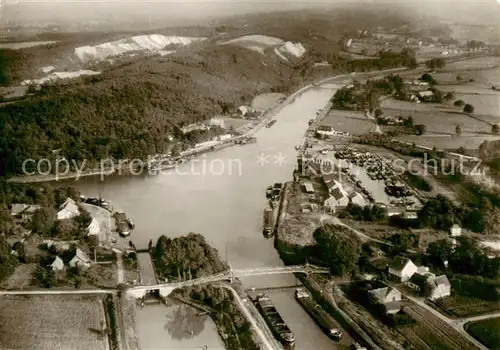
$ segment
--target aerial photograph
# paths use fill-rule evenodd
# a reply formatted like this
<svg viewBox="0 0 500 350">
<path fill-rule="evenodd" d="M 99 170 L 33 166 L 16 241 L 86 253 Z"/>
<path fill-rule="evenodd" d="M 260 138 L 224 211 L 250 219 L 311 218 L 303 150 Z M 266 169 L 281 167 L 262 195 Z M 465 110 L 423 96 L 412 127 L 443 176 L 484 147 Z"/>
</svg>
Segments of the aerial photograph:
<svg viewBox="0 0 500 350">
<path fill-rule="evenodd" d="M 0 0 L 0 350 L 486 350 L 500 350 L 500 0 L 325 0 L 321 1 L 293 0 L 110 0 Z"/>
</svg>

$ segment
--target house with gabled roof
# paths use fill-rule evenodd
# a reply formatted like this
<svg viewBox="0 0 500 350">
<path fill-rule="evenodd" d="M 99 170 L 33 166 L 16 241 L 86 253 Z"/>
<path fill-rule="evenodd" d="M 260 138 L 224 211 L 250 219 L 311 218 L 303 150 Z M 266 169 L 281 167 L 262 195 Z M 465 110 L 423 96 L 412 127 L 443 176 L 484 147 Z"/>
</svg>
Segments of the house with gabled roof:
<svg viewBox="0 0 500 350">
<path fill-rule="evenodd" d="M 451 284 L 449 280 L 446 275 L 441 275 L 434 278 L 430 281 L 431 285 L 431 292 L 429 296 L 429 299 L 434 300 L 451 295 Z"/>
<path fill-rule="evenodd" d="M 74 200 L 72 198 L 68 197 L 65 202 L 61 205 L 57 214 L 57 219 L 59 220 L 70 219 L 79 215 L 80 214 L 80 210 L 78 206 Z"/>
<path fill-rule="evenodd" d="M 71 267 L 76 267 L 85 268 L 90 267 L 91 263 L 91 261 L 87 254 L 83 252 L 80 248 L 77 248 L 74 257 L 70 260 L 69 265 Z"/>
<path fill-rule="evenodd" d="M 56 256 L 54 260 L 50 265 L 53 271 L 60 271 L 64 269 L 64 263 L 62 259 L 58 256 Z"/>
<path fill-rule="evenodd" d="M 389 277 L 397 280 L 401 282 L 405 282 L 409 280 L 411 276 L 417 272 L 418 268 L 410 259 L 401 256 L 397 256 L 389 263 L 388 270 Z"/>
<path fill-rule="evenodd" d="M 349 199 L 348 195 L 342 187 L 336 186 L 330 192 L 330 197 L 325 200 L 324 203 L 325 210 L 329 212 L 334 212 L 346 208 L 349 203 Z"/>
<path fill-rule="evenodd" d="M 12 204 L 11 209 L 11 215 L 23 221 L 28 221 L 33 215 L 37 210 L 41 209 L 40 205 L 25 204 L 21 204 L 15 203 L 17 204 Z"/>
<path fill-rule="evenodd" d="M 402 297 L 401 293 L 397 290 L 391 287 L 383 287 L 368 291 L 369 294 L 374 298 L 377 303 L 384 305 L 388 314 L 394 314 L 400 311 L 401 307 L 399 302 L 401 301 Z"/>
</svg>

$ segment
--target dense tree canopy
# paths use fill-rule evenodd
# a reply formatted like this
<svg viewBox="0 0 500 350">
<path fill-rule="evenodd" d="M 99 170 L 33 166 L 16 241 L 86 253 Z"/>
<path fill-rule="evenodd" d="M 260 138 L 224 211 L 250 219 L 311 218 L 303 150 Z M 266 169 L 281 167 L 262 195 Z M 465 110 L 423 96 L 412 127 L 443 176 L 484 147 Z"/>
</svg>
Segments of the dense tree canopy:
<svg viewBox="0 0 500 350">
<path fill-rule="evenodd" d="M 345 227 L 336 225 L 327 224 L 316 229 L 314 236 L 316 242 L 319 255 L 324 262 L 329 266 L 333 274 L 341 276 L 347 275 L 353 272 L 357 264 L 361 250 L 361 245 L 356 236 Z"/>
<path fill-rule="evenodd" d="M 161 236 L 158 240 L 153 255 L 156 268 L 159 275 L 169 279 L 176 279 L 181 280 L 195 278 L 224 271 L 228 268 L 228 264 L 221 260 L 217 251 L 208 244 L 202 235 L 194 233 L 190 233 L 186 236 L 171 239 L 165 236 Z"/>
</svg>

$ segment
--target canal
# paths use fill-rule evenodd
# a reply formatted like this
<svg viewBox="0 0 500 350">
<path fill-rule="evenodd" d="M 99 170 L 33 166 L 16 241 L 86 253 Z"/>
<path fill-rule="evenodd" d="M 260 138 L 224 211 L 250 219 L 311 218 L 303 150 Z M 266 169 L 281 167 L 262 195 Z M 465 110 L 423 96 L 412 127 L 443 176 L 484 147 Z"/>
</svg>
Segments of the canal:
<svg viewBox="0 0 500 350">
<path fill-rule="evenodd" d="M 73 183 L 84 195 L 93 196 L 100 194 L 114 205 L 125 211 L 137 224 L 130 238 L 137 247 L 146 247 L 149 241 L 163 235 L 174 237 L 193 232 L 202 233 L 211 245 L 217 248 L 223 258 L 227 257 L 229 264 L 234 268 L 247 268 L 284 265 L 273 246 L 273 241 L 265 239 L 262 234 L 262 213 L 266 204 L 265 189 L 269 184 L 291 180 L 296 161 L 295 145 L 301 142 L 309 120 L 315 116 L 318 109 L 323 108 L 339 85 L 329 84 L 327 88 L 313 88 L 302 93 L 276 115 L 277 122 L 273 127 L 261 129 L 257 134 L 258 143 L 232 147 L 200 156 L 198 163 L 185 164 L 176 171 L 172 170 L 156 176 L 146 175 L 110 177 L 101 182 L 99 178 L 85 178 Z M 210 349 L 223 348 L 223 343 L 218 337 L 213 322 L 205 316 L 182 316 L 188 308 L 176 306 L 168 308 L 160 305 L 148 305 L 138 311 L 136 328 L 140 346 L 144 349 L 161 349 L 202 348 L 205 344 Z M 277 307 L 296 335 L 298 350 L 335 348 L 335 344 L 324 335 L 293 298 L 293 289 L 269 293 Z M 294 275 L 273 275 L 243 279 L 246 288 L 270 285 L 274 287 L 296 284 Z M 171 329 L 176 327 L 184 327 L 180 332 Z"/>
</svg>

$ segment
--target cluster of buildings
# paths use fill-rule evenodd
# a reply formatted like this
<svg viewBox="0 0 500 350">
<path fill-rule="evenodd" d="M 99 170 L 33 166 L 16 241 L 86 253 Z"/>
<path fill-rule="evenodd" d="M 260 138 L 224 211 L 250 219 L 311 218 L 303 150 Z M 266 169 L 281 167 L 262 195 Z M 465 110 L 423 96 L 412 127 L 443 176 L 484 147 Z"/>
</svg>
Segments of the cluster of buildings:
<svg viewBox="0 0 500 350">
<path fill-rule="evenodd" d="M 410 259 L 400 256 L 396 256 L 388 265 L 388 271 L 387 271 L 389 279 L 395 280 L 403 283 L 415 291 L 420 292 L 427 289 L 429 291 L 427 296 L 430 300 L 434 300 L 451 295 L 451 285 L 446 275 L 437 276 L 428 270 L 430 268 L 423 266 L 418 266 Z"/>
<path fill-rule="evenodd" d="M 348 192 L 340 182 L 336 180 L 334 174 L 328 174 L 322 176 L 322 180 L 325 185 L 328 189 L 329 196 L 323 203 L 325 211 L 332 213 L 345 209 L 348 205 L 350 203 L 356 204 L 361 206 L 365 206 L 369 203 L 365 199 L 360 193 L 353 191 Z"/>
<path fill-rule="evenodd" d="M 316 135 L 323 138 L 327 138 L 333 136 L 347 136 L 351 135 L 347 132 L 344 132 L 336 130 L 334 130 L 332 126 L 326 125 L 321 125 L 317 128 L 316 133 Z"/>
<path fill-rule="evenodd" d="M 75 254 L 69 262 L 68 265 L 70 267 L 75 268 L 75 267 L 84 269 L 91 266 L 92 262 L 86 253 L 81 250 L 80 248 L 76 248 Z M 58 256 L 56 256 L 53 261 L 50 265 L 51 269 L 56 272 L 64 270 L 65 266 L 64 261 Z M 49 247 L 54 243 L 49 241 L 44 243 Z"/>
</svg>

